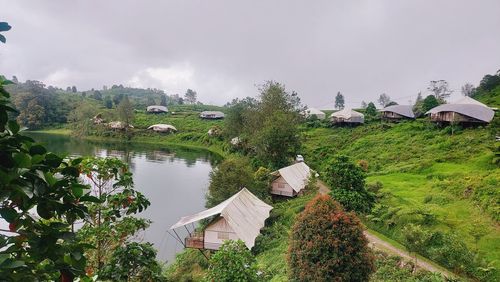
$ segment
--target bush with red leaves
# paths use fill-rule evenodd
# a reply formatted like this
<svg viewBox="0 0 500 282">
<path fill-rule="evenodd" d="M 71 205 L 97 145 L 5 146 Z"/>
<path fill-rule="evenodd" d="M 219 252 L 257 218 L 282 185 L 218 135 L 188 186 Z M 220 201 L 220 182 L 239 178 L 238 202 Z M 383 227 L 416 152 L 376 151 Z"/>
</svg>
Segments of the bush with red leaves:
<svg viewBox="0 0 500 282">
<path fill-rule="evenodd" d="M 327 195 L 319 195 L 306 205 L 305 210 L 298 216 L 292 230 L 288 253 L 288 262 L 290 270 L 289 276 L 291 281 L 368 281 L 371 274 L 374 270 L 374 258 L 370 251 L 359 220 L 353 213 L 345 212 L 340 205 Z"/>
</svg>

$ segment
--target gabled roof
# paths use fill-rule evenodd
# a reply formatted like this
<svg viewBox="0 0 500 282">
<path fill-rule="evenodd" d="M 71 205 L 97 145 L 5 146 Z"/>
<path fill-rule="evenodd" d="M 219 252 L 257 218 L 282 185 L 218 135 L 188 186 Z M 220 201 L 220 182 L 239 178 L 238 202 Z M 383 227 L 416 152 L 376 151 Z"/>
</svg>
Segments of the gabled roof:
<svg viewBox="0 0 500 282">
<path fill-rule="evenodd" d="M 303 162 L 299 162 L 292 165 L 282 168 L 276 171 L 271 174 L 275 176 L 280 176 L 284 178 L 284 179 L 292 188 L 297 193 L 302 190 L 306 186 L 310 176 L 311 172 L 310 168 Z"/>
<path fill-rule="evenodd" d="M 272 207 L 261 200 L 245 188 L 244 188 L 237 193 L 223 202 L 216 206 L 193 215 L 183 217 L 175 224 L 170 227 L 170 229 L 174 229 L 215 215 L 219 215 L 225 219 L 238 236 L 250 250 L 254 246 L 256 237 L 260 234 L 260 229 L 264 227 L 265 221 L 269 216 L 269 213 L 272 209 Z"/>
<path fill-rule="evenodd" d="M 364 115 L 363 114 L 348 108 L 345 108 L 341 110 L 333 113 L 332 112 L 331 117 L 341 118 L 344 119 L 350 119 L 353 117 L 364 117 Z"/>
<path fill-rule="evenodd" d="M 415 116 L 413 112 L 412 107 L 408 105 L 395 105 L 386 107 L 385 108 L 380 110 L 380 112 L 393 112 L 402 116 L 404 116 L 410 118 L 415 118 Z"/>
<path fill-rule="evenodd" d="M 439 106 L 438 106 L 430 110 L 425 114 L 435 114 L 441 112 L 454 112 L 476 119 L 485 122 L 489 122 L 493 119 L 494 115 L 494 111 L 487 107 L 475 104 L 444 104 Z"/>
</svg>

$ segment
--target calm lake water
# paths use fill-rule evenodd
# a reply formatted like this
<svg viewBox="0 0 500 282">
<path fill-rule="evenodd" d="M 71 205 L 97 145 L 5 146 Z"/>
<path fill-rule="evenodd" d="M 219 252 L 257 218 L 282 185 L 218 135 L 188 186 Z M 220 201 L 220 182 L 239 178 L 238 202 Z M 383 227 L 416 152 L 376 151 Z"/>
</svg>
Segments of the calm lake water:
<svg viewBox="0 0 500 282">
<path fill-rule="evenodd" d="M 140 216 L 154 221 L 147 230 L 141 233 L 139 237 L 154 244 L 158 252 L 158 259 L 164 261 L 172 261 L 176 253 L 182 251 L 183 247 L 165 232 L 181 217 L 200 211 L 204 209 L 206 191 L 208 186 L 209 174 L 213 167 L 221 158 L 207 151 L 202 150 L 172 149 L 160 145 L 134 144 L 86 141 L 66 136 L 37 133 L 32 133 L 27 134 L 47 147 L 52 152 L 74 156 L 111 156 L 119 158 L 128 163 L 133 173 L 135 188 L 143 193 L 150 200 L 151 205 L 146 211 L 142 212 Z"/>
</svg>

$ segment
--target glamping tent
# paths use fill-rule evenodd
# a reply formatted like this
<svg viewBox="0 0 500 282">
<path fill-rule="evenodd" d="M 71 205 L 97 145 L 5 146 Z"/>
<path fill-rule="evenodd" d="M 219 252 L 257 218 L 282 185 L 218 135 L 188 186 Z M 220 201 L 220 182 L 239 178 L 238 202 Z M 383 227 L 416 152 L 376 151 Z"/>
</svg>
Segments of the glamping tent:
<svg viewBox="0 0 500 282">
<path fill-rule="evenodd" d="M 167 107 L 159 105 L 152 105 L 147 107 L 147 112 L 150 113 L 167 113 L 168 111 Z"/>
<path fill-rule="evenodd" d="M 147 128 L 156 132 L 164 132 L 162 133 L 176 132 L 177 130 L 174 126 L 167 124 L 155 124 L 150 126 Z"/>
<path fill-rule="evenodd" d="M 494 118 L 494 111 L 487 106 L 469 97 L 464 97 L 464 98 L 453 103 L 440 105 L 428 111 L 425 115 L 429 115 L 432 121 L 445 123 L 456 122 L 464 124 L 483 124 L 488 123 Z"/>
<path fill-rule="evenodd" d="M 258 198 L 245 188 L 244 188 L 228 199 L 216 206 L 193 215 L 182 217 L 176 224 L 172 225 L 170 229 L 175 231 L 175 229 L 207 218 L 214 217 L 212 221 L 200 232 L 190 233 L 184 243 L 185 247 L 191 248 L 217 250 L 222 245 L 225 240 L 242 240 L 249 250 L 254 246 L 256 237 L 260 234 L 260 229 L 264 227 L 265 221 L 269 216 L 272 207 Z"/>
<path fill-rule="evenodd" d="M 125 128 L 125 123 L 124 123 L 120 121 L 113 121 L 108 123 L 108 127 L 112 129 L 119 130 L 124 130 Z M 129 124 L 128 128 L 134 128 L 133 126 Z"/>
<path fill-rule="evenodd" d="M 331 122 L 335 124 L 363 124 L 364 122 L 364 115 L 361 113 L 354 111 L 355 110 L 345 108 L 345 109 L 332 113 L 331 118 Z"/>
<path fill-rule="evenodd" d="M 294 164 L 280 169 L 272 173 L 275 178 L 272 183 L 271 192 L 269 193 L 276 195 L 292 197 L 297 195 L 304 189 L 308 182 L 311 172 L 310 168 L 303 162 L 299 162 Z"/>
<path fill-rule="evenodd" d="M 389 106 L 379 111 L 383 114 L 381 116 L 383 120 L 394 121 L 398 121 L 406 119 L 414 119 L 415 117 L 414 112 L 413 114 L 412 106 L 408 105 L 392 105 L 394 106 Z"/>
<path fill-rule="evenodd" d="M 224 118 L 225 114 L 219 111 L 204 111 L 199 114 L 200 118 L 207 119 L 220 119 Z"/>
<path fill-rule="evenodd" d="M 309 108 L 305 110 L 304 109 L 303 115 L 307 118 L 312 117 L 314 114 L 318 119 L 322 120 L 325 119 L 326 115 L 325 113 L 317 109 L 313 108 Z"/>
</svg>

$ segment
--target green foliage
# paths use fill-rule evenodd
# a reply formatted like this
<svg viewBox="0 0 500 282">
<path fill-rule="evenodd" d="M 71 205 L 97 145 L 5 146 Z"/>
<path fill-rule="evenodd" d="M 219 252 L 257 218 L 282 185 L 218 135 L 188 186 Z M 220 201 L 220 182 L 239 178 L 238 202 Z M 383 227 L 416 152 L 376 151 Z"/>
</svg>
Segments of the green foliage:
<svg viewBox="0 0 500 282">
<path fill-rule="evenodd" d="M 269 199 L 269 171 L 263 167 L 254 174 L 247 158 L 241 157 L 238 158 L 229 158 L 220 163 L 210 174 L 210 182 L 207 195 L 206 207 L 212 207 L 227 199 L 245 187 L 250 190 L 253 194 L 262 199 Z"/>
<path fill-rule="evenodd" d="M 129 96 L 124 96 L 121 100 L 117 107 L 117 109 L 118 115 L 121 121 L 125 123 L 125 128 L 128 129 L 129 125 L 133 123 L 132 122 L 134 118 L 134 110 L 132 105 L 128 97 Z"/>
<path fill-rule="evenodd" d="M 429 95 L 423 100 L 422 107 L 422 113 L 424 113 L 424 114 L 431 109 L 438 106 L 439 104 L 439 102 L 434 95 Z"/>
<path fill-rule="evenodd" d="M 324 180 L 332 187 L 331 193 L 332 197 L 340 203 L 346 210 L 360 212 L 360 213 L 369 212 L 374 202 L 374 196 L 365 189 L 365 175 L 361 167 L 351 162 L 347 156 L 339 156 L 330 162 L 325 170 Z"/>
<path fill-rule="evenodd" d="M 162 267 L 156 260 L 156 251 L 151 243 L 144 243 L 130 242 L 116 248 L 109 261 L 104 268 L 99 278 L 115 281 L 166 281 L 162 274 Z"/>
<path fill-rule="evenodd" d="M 376 107 L 373 102 L 370 102 L 365 110 L 365 118 L 367 121 L 371 121 L 377 118 L 379 113 L 378 112 L 376 108 Z"/>
<path fill-rule="evenodd" d="M 342 96 L 341 92 L 338 92 L 336 96 L 335 97 L 335 108 L 339 110 L 343 109 L 345 104 L 345 100 L 343 94 Z"/>
<path fill-rule="evenodd" d="M 327 195 L 319 195 L 307 204 L 305 209 L 297 218 L 292 231 L 289 245 L 288 258 L 290 271 L 289 276 L 291 281 L 366 281 L 374 270 L 373 257 L 369 249 L 367 240 L 364 236 L 361 224 L 354 214 L 344 212 L 340 206 Z"/>
<path fill-rule="evenodd" d="M 245 245 L 241 240 L 236 241 L 230 240 L 226 240 L 217 252 L 210 257 L 209 266 L 206 276 L 206 281 L 218 281 L 223 282 L 242 281 L 246 281 L 250 282 L 255 281 L 260 281 L 257 272 L 258 272 L 255 259 Z"/>
<path fill-rule="evenodd" d="M 87 256 L 89 260 L 89 269 L 100 274 L 105 264 L 111 257 L 116 248 L 122 245 L 127 239 L 138 231 L 149 227 L 149 221 L 141 218 L 136 218 L 130 215 L 141 212 L 149 206 L 150 202 L 139 192 L 133 189 L 133 185 L 132 176 L 128 169 L 127 164 L 115 158 L 100 158 L 94 157 L 84 159 L 81 164 L 81 172 L 86 175 L 85 180 L 92 188 L 90 197 L 94 202 L 88 206 L 90 215 L 84 222 L 84 226 L 78 231 L 78 236 L 81 241 L 95 246 L 95 249 L 87 251 Z"/>
<path fill-rule="evenodd" d="M 9 223 L 9 230 L 2 230 L 10 235 L 0 234 L 0 278 L 11 281 L 25 281 L 46 280 L 69 279 L 73 277 L 83 275 L 86 262 L 83 252 L 88 246 L 75 241 L 75 236 L 70 227 L 76 220 L 86 218 L 89 214 L 85 205 L 90 200 L 87 195 L 88 187 L 79 183 L 80 172 L 79 167 L 81 159 L 65 159 L 49 152 L 42 146 L 35 143 L 32 139 L 20 134 L 20 127 L 15 121 L 8 118 L 8 114 L 15 111 L 9 104 L 9 95 L 3 87 L 11 82 L 0 76 L 0 185 L 0 217 Z"/>
</svg>

